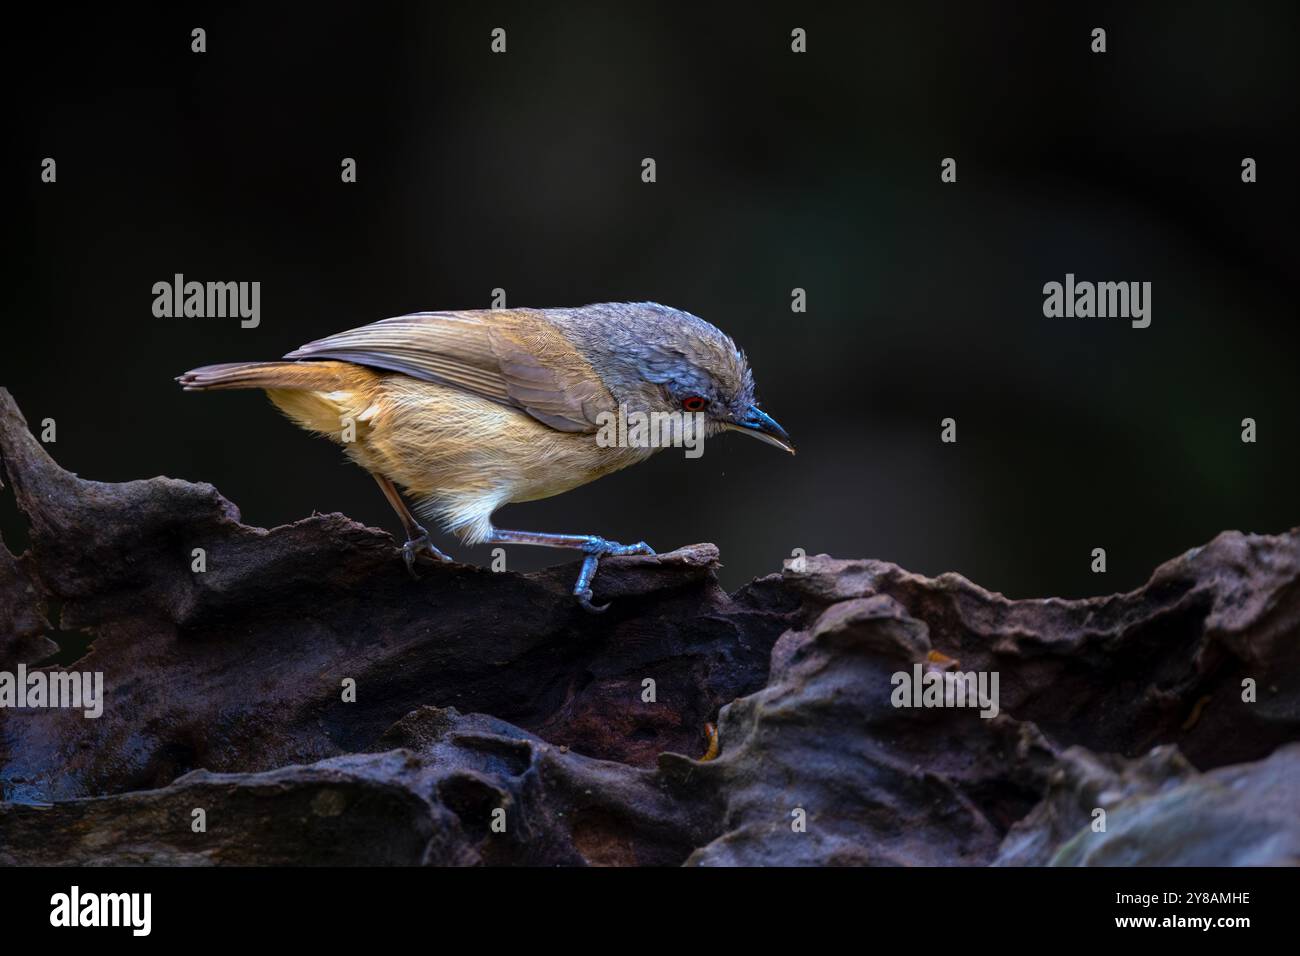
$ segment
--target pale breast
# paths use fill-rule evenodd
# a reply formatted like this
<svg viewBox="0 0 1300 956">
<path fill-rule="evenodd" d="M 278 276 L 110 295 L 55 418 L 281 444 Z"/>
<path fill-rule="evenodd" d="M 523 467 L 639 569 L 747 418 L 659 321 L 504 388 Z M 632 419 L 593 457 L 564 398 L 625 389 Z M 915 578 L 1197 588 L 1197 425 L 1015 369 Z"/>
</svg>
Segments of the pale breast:
<svg viewBox="0 0 1300 956">
<path fill-rule="evenodd" d="M 490 529 L 490 513 L 506 503 L 534 500 L 562 493 L 646 458 L 653 450 L 599 447 L 594 433 L 558 432 L 522 412 L 453 388 L 395 375 L 382 377 L 376 411 L 368 415 L 366 436 L 367 456 L 377 464 L 378 469 L 420 499 L 421 511 L 471 541 L 482 540 Z"/>
</svg>

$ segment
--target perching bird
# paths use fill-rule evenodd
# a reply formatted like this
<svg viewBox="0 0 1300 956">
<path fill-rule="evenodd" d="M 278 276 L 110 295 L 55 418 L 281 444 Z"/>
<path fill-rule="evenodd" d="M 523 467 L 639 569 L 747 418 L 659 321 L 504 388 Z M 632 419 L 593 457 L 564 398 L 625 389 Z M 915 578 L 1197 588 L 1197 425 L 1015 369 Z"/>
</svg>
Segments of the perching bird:
<svg viewBox="0 0 1300 956">
<path fill-rule="evenodd" d="M 704 413 L 706 438 L 725 430 L 740 430 L 794 454 L 787 433 L 757 405 L 749 363 L 727 335 L 694 315 L 653 303 L 607 303 L 572 309 L 524 309 L 417 313 L 387 319 L 309 343 L 276 361 L 211 365 L 189 371 L 176 379 L 189 391 L 260 388 L 298 425 L 342 443 L 348 456 L 373 475 L 402 522 L 408 539 L 402 550 L 409 570 L 420 549 L 448 561 L 404 503 L 397 485 L 416 500 L 416 511 L 469 544 L 528 544 L 580 550 L 586 557 L 573 591 L 584 608 L 595 611 L 590 585 L 602 555 L 654 554 L 644 542 L 625 546 L 594 535 L 563 535 L 495 529 L 492 512 L 508 503 L 535 500 L 564 492 L 649 457 L 657 447 L 606 447 L 596 436 L 610 415 L 661 412 Z"/>
</svg>

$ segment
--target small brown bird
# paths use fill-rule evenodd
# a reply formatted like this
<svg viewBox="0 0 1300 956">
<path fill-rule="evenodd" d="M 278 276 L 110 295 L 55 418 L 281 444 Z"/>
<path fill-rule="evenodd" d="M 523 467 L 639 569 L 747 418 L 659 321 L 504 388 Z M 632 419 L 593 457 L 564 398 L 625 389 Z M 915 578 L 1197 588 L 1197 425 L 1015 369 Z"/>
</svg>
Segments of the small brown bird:
<svg viewBox="0 0 1300 956">
<path fill-rule="evenodd" d="M 787 433 L 757 406 L 749 363 L 727 335 L 694 315 L 653 303 L 607 303 L 572 309 L 525 309 L 416 313 L 383 320 L 312 342 L 275 361 L 209 365 L 185 373 L 176 379 L 189 391 L 259 388 L 298 425 L 342 443 L 347 455 L 373 475 L 402 522 L 408 539 L 402 550 L 409 570 L 419 550 L 448 561 L 404 503 L 398 485 L 416 500 L 416 511 L 469 544 L 527 544 L 580 550 L 586 555 L 574 592 L 583 607 L 596 612 L 590 587 L 601 555 L 654 554 L 644 542 L 626 546 L 592 535 L 561 535 L 497 529 L 491 523 L 492 512 L 508 503 L 535 500 L 564 492 L 649 457 L 659 446 L 646 442 L 597 441 L 612 417 L 682 412 L 703 417 L 704 438 L 728 429 L 751 435 L 794 454 Z"/>
</svg>

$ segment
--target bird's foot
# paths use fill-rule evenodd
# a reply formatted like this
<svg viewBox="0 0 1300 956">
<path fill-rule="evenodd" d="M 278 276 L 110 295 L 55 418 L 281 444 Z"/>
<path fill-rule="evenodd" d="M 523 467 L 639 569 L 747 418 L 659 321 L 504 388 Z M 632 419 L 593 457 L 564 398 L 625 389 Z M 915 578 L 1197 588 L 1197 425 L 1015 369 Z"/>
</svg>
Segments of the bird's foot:
<svg viewBox="0 0 1300 956">
<path fill-rule="evenodd" d="M 643 541 L 630 545 L 625 545 L 592 535 L 588 537 L 581 550 L 589 556 L 653 555 L 657 552 Z"/>
<path fill-rule="evenodd" d="M 417 527 L 418 534 L 405 542 L 401 548 L 402 556 L 408 572 L 412 578 L 418 580 L 419 577 L 415 570 L 416 557 L 423 551 L 437 560 L 443 562 L 452 562 L 452 558 L 437 548 L 433 543 L 427 530 Z"/>
<path fill-rule="evenodd" d="M 608 609 L 609 604 L 597 605 L 592 603 L 593 592 L 590 586 L 598 568 L 600 558 L 606 556 L 639 555 L 652 555 L 656 552 L 644 541 L 631 545 L 625 545 L 596 536 L 589 536 L 580 549 L 586 554 L 573 592 L 579 604 L 584 610 L 595 614 L 602 613 Z"/>
</svg>

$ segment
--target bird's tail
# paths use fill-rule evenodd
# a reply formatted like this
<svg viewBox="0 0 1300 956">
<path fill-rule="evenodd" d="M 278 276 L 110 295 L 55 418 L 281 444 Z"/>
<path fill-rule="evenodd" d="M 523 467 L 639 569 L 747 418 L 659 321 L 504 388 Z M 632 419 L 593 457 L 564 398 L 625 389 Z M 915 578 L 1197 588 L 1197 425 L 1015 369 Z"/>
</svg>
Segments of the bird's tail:
<svg viewBox="0 0 1300 956">
<path fill-rule="evenodd" d="M 232 389 L 274 389 L 328 391 L 347 388 L 355 383 L 356 367 L 344 362 L 324 361 L 290 362 L 280 361 L 229 363 L 205 366 L 188 371 L 176 378 L 186 391 L 198 391 Z"/>
</svg>

